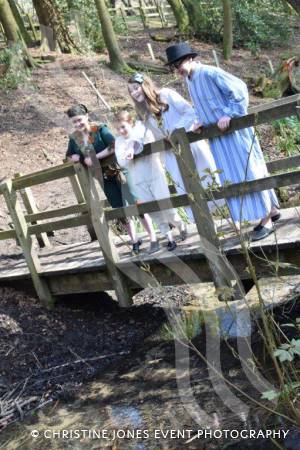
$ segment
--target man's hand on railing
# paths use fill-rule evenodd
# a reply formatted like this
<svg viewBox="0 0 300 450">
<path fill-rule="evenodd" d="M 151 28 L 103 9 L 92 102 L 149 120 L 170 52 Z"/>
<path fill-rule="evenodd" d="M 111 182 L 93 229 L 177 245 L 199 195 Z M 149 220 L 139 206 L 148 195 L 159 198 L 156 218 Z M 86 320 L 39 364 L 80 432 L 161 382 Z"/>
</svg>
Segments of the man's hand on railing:
<svg viewBox="0 0 300 450">
<path fill-rule="evenodd" d="M 84 162 L 86 165 L 86 166 L 91 167 L 93 163 L 92 164 L 92 159 L 89 157 L 85 157 Z"/>
<path fill-rule="evenodd" d="M 199 123 L 200 122 L 195 122 L 192 126 L 191 131 L 193 131 L 195 133 L 200 133 L 202 132 L 203 124 Z"/>
<path fill-rule="evenodd" d="M 231 119 L 229 116 L 224 116 L 220 118 L 217 124 L 219 129 L 223 131 L 225 131 L 229 128 Z"/>
</svg>

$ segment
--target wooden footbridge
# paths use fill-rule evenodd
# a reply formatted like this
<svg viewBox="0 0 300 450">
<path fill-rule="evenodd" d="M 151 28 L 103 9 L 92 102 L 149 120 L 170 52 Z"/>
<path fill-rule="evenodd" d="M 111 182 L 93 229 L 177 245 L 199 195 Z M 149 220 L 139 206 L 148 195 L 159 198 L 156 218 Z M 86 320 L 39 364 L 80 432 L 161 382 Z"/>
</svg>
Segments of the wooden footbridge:
<svg viewBox="0 0 300 450">
<path fill-rule="evenodd" d="M 148 286 L 188 284 L 213 281 L 221 297 L 232 288 L 234 279 L 251 280 L 255 275 L 259 278 L 280 275 L 300 274 L 300 208 L 296 207 L 282 210 L 281 218 L 274 233 L 262 241 L 250 243 L 247 237 L 247 225 L 241 236 L 233 235 L 230 223 L 225 220 L 213 220 L 207 205 L 207 200 L 225 198 L 266 189 L 290 186 L 300 183 L 300 155 L 268 162 L 270 176 L 257 180 L 223 186 L 205 191 L 199 181 L 189 143 L 223 134 L 215 124 L 203 130 L 201 134 L 187 133 L 182 129 L 174 131 L 171 144 L 164 140 L 145 145 L 143 153 L 139 157 L 173 147 L 188 195 L 171 194 L 169 198 L 126 207 L 113 209 L 109 207 L 101 185 L 102 169 L 93 154 L 94 164 L 89 170 L 80 164 L 67 163 L 41 171 L 8 179 L 0 184 L 0 193 L 4 198 L 10 216 L 11 228 L 0 231 L 0 240 L 17 239 L 22 249 L 23 257 L 0 255 L 0 284 L 13 283 L 16 287 L 27 281 L 32 283 L 39 297 L 47 306 L 52 306 L 56 296 L 67 294 L 115 290 L 120 306 L 127 307 L 131 305 L 134 293 Z M 128 237 L 114 234 L 110 222 L 115 219 L 187 205 L 191 206 L 195 219 L 195 225 L 189 225 L 187 241 L 178 242 L 178 248 L 170 254 L 162 244 L 161 250 L 151 256 L 142 251 L 139 256 L 132 256 Z M 247 116 L 232 119 L 229 132 L 293 115 L 300 117 L 300 94 L 251 109 Z M 69 206 L 40 212 L 36 208 L 30 187 L 65 178 L 70 179 L 78 203 Z M 46 233 L 69 228 L 74 228 L 85 225 L 96 239 L 89 243 L 80 243 L 51 247 Z M 44 248 L 37 249 L 33 243 L 36 236 L 41 247 L 45 243 Z M 108 157 L 103 165 L 112 161 Z M 248 230 L 252 228 L 253 224 L 248 224 Z M 219 228 L 216 234 L 215 225 Z"/>
</svg>

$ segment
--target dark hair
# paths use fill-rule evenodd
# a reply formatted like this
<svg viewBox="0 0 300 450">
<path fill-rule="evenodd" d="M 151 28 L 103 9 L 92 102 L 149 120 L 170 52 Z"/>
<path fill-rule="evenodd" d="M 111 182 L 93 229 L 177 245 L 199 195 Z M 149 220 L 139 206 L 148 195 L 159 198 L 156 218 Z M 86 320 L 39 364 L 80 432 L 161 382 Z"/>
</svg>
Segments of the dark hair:
<svg viewBox="0 0 300 450">
<path fill-rule="evenodd" d="M 66 113 L 67 114 L 69 118 L 80 115 L 84 115 L 88 114 L 88 110 L 86 106 L 82 104 L 78 104 L 68 109 Z"/>
</svg>

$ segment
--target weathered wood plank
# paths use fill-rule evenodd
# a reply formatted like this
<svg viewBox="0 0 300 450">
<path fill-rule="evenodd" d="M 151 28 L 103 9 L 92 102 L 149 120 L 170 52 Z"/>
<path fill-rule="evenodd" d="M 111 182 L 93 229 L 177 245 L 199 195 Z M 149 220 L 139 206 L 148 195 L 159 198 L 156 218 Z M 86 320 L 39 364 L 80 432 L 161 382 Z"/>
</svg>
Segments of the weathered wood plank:
<svg viewBox="0 0 300 450">
<path fill-rule="evenodd" d="M 246 194 L 252 192 L 256 192 L 279 187 L 290 186 L 295 184 L 300 183 L 300 171 L 295 171 L 274 175 L 260 179 L 229 185 L 225 187 L 221 187 L 218 192 L 212 191 L 214 199 L 229 198 L 238 195 Z"/>
<path fill-rule="evenodd" d="M 105 259 L 108 270 L 114 283 L 114 287 L 120 306 L 125 307 L 129 307 L 132 303 L 132 298 L 133 294 L 129 286 L 128 281 L 124 274 L 118 269 L 117 264 L 119 260 L 118 254 L 113 242 L 113 234 L 106 220 L 104 209 L 106 198 L 103 188 L 103 177 L 101 167 L 94 151 L 89 152 L 93 162 L 88 172 L 81 164 L 76 164 L 74 167 L 88 206 L 90 213 L 90 217 L 100 246 Z"/>
<path fill-rule="evenodd" d="M 77 227 L 86 225 L 90 223 L 90 219 L 88 214 L 83 215 L 71 218 L 67 218 L 60 220 L 55 221 L 41 224 L 33 225 L 28 226 L 28 230 L 30 235 L 38 234 L 43 232 L 47 232 L 64 229 Z"/>
<path fill-rule="evenodd" d="M 85 203 L 84 197 L 79 183 L 78 180 L 77 176 L 74 170 L 74 175 L 69 176 L 69 179 L 75 196 L 79 205 Z M 97 237 L 93 228 L 92 224 L 88 224 L 87 227 L 88 232 L 90 235 L 92 241 L 97 239 Z"/>
<path fill-rule="evenodd" d="M 61 165 L 33 173 L 33 174 L 24 175 L 18 178 L 13 180 L 13 186 L 16 191 L 23 188 L 29 187 L 40 184 L 66 177 L 74 174 L 74 167 L 73 163 L 67 163 Z"/>
<path fill-rule="evenodd" d="M 80 203 L 82 204 L 73 205 L 66 207 L 51 210 L 40 212 L 38 212 L 34 214 L 29 214 L 25 215 L 25 218 L 27 222 L 31 222 L 41 220 L 45 220 L 60 217 L 62 217 L 74 214 L 81 214 L 86 213 L 88 212 L 88 208 L 86 204 L 84 203 Z"/>
<path fill-rule="evenodd" d="M 32 214 L 39 213 L 38 208 L 31 189 L 29 188 L 24 188 L 20 190 L 21 197 L 27 213 Z M 41 233 L 43 234 L 37 234 L 36 237 L 38 243 L 41 248 L 46 247 L 51 247 L 51 244 L 46 233 Z M 16 173 L 14 178 L 20 178 L 22 174 Z M 30 224 L 34 225 L 37 223 L 36 220 L 32 220 Z"/>
<path fill-rule="evenodd" d="M 149 264 L 153 278 L 164 285 L 185 284 L 182 275 L 183 267 L 194 271 L 196 282 L 212 281 L 211 273 L 202 251 L 202 246 L 195 226 L 190 224 L 187 241 L 178 243 L 177 250 L 171 255 L 162 249 L 154 255 L 149 255 L 142 250 L 138 257 L 132 257 L 124 241 L 124 237 L 116 242 L 120 257 L 119 268 L 127 271 L 129 266 L 129 287 L 136 287 L 136 274 L 143 271 L 138 268 L 143 264 Z M 106 289 L 114 289 L 113 283 L 106 269 L 105 261 L 97 243 L 82 243 L 64 245 L 50 249 L 41 250 L 39 258 L 42 268 L 42 275 L 48 280 L 61 278 L 57 283 L 57 294 L 59 289 L 65 294 L 68 288 L 74 294 L 73 278 L 69 278 L 70 274 L 75 277 L 74 282 L 80 292 L 80 280 L 84 273 L 91 274 L 85 278 L 84 289 L 90 289 L 94 292 L 96 285 L 102 290 L 101 283 L 92 280 L 97 278 L 99 273 Z M 275 276 L 277 268 L 280 275 L 300 274 L 300 223 L 299 208 L 282 209 L 282 218 L 276 226 L 276 237 L 272 235 L 262 241 L 251 244 L 251 252 L 254 256 L 253 261 L 258 276 Z M 221 245 L 229 260 L 242 279 L 249 279 L 247 264 L 242 254 L 238 238 L 226 237 L 221 239 Z M 0 280 L 2 284 L 9 280 L 19 280 L 28 278 L 28 269 L 24 260 L 19 258 L 10 260 L 0 258 Z M 228 226 L 219 223 L 219 231 L 228 232 Z M 183 262 L 185 266 L 178 264 L 178 258 Z M 131 281 L 131 271 L 135 272 Z M 147 241 L 147 237 L 143 236 L 143 240 Z M 140 286 L 144 285 L 142 279 Z"/>
<path fill-rule="evenodd" d="M 271 122 L 275 120 L 298 114 L 297 113 L 297 103 L 300 98 L 300 93 L 292 96 L 262 105 L 260 109 L 255 113 L 251 113 L 245 116 L 231 119 L 230 129 L 224 133 L 228 134 L 234 131 L 249 127 Z M 189 142 L 192 143 L 204 139 L 214 138 L 225 134 L 218 128 L 217 123 L 213 125 L 209 126 L 202 129 L 201 133 L 188 132 L 187 134 Z M 161 140 L 154 143 L 144 145 L 144 151 L 135 156 L 138 158 L 154 153 L 162 151 L 165 149 L 171 149 L 171 144 L 167 141 Z M 102 166 L 113 163 L 114 157 L 110 156 L 101 162 Z"/>
<path fill-rule="evenodd" d="M 15 230 L 2 230 L 4 231 L 0 231 L 0 240 L 14 239 L 16 238 L 16 234 Z"/>
<path fill-rule="evenodd" d="M 204 253 L 208 261 L 215 285 L 218 288 L 231 287 L 230 280 L 230 269 L 229 264 L 221 254 L 220 249 L 220 243 L 215 230 L 213 220 L 209 210 L 206 198 L 205 191 L 201 185 L 199 176 L 189 142 L 187 138 L 184 128 L 173 131 L 170 140 L 173 146 L 178 166 L 180 170 L 184 184 L 185 189 L 188 194 L 189 201 L 196 225 L 202 244 Z"/>
<path fill-rule="evenodd" d="M 13 222 L 18 241 L 20 242 L 27 265 L 30 272 L 33 283 L 39 298 L 48 307 L 53 307 L 54 300 L 47 283 L 40 275 L 41 267 L 38 257 L 32 246 L 32 240 L 29 234 L 29 227 L 28 227 L 19 202 L 17 198 L 17 194 L 12 185 L 12 181 L 10 180 L 3 183 L 3 193 L 9 213 Z"/>
<path fill-rule="evenodd" d="M 268 170 L 270 173 L 278 171 L 300 167 L 300 155 L 296 155 L 298 156 L 294 156 L 286 158 L 279 159 L 272 161 L 267 162 L 267 166 Z"/>
<path fill-rule="evenodd" d="M 244 195 L 251 192 L 256 192 L 269 189 L 293 185 L 294 184 L 300 183 L 300 171 L 294 171 L 292 172 L 274 175 L 261 179 L 244 182 L 221 187 L 217 190 L 211 190 L 206 196 L 207 201 L 213 198 L 216 200 L 226 198 L 224 199 L 239 195 Z M 119 218 L 133 216 L 139 214 L 143 214 L 170 208 L 170 202 L 176 208 L 189 205 L 189 198 L 187 194 L 182 194 L 180 195 L 175 195 L 169 198 L 163 199 L 156 201 L 147 202 L 136 205 L 108 210 L 105 213 L 107 220 L 111 220 Z"/>
</svg>

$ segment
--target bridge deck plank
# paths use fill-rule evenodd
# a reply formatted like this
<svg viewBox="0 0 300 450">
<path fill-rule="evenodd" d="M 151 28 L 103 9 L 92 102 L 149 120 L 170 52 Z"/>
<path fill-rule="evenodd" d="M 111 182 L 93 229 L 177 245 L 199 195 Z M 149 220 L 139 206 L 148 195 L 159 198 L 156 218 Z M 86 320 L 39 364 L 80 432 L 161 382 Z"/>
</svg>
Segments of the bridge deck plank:
<svg viewBox="0 0 300 450">
<path fill-rule="evenodd" d="M 51 277 L 57 275 L 70 274 L 99 271 L 106 272 L 106 266 L 98 242 L 90 242 L 58 246 L 40 250 L 39 254 L 43 275 Z M 175 256 L 185 259 L 193 260 L 194 259 L 200 260 L 205 257 L 202 252 L 199 236 L 194 225 L 188 225 L 189 234 L 187 240 L 183 242 L 178 241 L 178 246 L 174 254 L 165 250 L 166 241 L 161 237 L 161 250 L 153 255 L 148 255 L 146 251 L 149 244 L 145 236 L 141 254 L 137 257 L 132 257 L 130 251 L 131 247 L 127 237 L 116 237 L 115 243 L 120 254 L 120 266 L 126 265 L 128 261 L 137 263 L 142 262 L 152 264 L 162 264 L 172 262 Z M 254 251 L 263 249 L 267 253 L 274 251 L 277 244 L 280 250 L 289 249 L 299 254 L 300 244 L 300 206 L 282 210 L 282 216 L 276 227 L 276 232 L 262 241 L 252 243 L 250 248 Z M 31 278 L 23 256 L 0 256 L 0 281 Z M 238 238 L 233 236 L 228 225 L 224 222 L 218 222 L 218 230 L 226 233 L 221 239 L 222 246 L 227 255 L 236 255 L 240 253 L 240 244 Z"/>
</svg>

